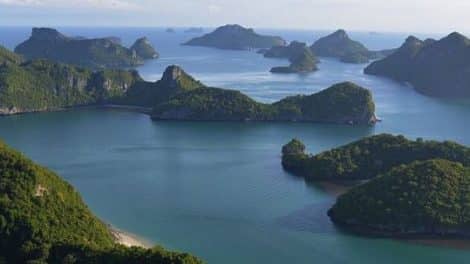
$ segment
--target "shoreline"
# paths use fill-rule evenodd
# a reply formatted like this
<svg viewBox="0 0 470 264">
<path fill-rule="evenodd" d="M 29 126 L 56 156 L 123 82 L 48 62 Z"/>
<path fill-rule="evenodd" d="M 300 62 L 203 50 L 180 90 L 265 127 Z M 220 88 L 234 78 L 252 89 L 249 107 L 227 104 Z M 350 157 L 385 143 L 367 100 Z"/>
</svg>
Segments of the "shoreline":
<svg viewBox="0 0 470 264">
<path fill-rule="evenodd" d="M 149 249 L 153 247 L 152 243 L 136 235 L 122 230 L 110 225 L 109 228 L 110 232 L 111 232 L 115 239 L 115 242 L 121 245 L 128 247 L 141 247 L 147 249 Z"/>
</svg>

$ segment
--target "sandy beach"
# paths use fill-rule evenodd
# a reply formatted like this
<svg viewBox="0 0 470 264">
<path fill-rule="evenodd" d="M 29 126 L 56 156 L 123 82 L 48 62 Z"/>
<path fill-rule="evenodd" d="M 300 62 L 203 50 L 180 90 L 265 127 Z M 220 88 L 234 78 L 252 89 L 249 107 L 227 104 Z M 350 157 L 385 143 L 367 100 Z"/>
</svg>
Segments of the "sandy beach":
<svg viewBox="0 0 470 264">
<path fill-rule="evenodd" d="M 116 240 L 116 242 L 120 244 L 128 247 L 137 246 L 137 247 L 150 248 L 152 247 L 152 243 L 141 238 L 135 235 L 118 229 L 114 227 L 110 227 L 110 229 Z"/>
</svg>

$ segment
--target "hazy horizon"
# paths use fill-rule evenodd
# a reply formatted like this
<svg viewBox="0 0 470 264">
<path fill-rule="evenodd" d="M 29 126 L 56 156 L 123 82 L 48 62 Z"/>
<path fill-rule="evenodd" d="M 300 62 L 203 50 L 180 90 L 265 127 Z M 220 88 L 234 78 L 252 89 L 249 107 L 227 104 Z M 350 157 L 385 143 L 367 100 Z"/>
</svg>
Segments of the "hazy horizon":
<svg viewBox="0 0 470 264">
<path fill-rule="evenodd" d="M 240 24 L 247 27 L 271 29 L 324 30 L 334 30 L 340 28 L 352 31 L 359 31 L 433 33 L 468 32 L 469 19 L 466 13 L 470 8 L 470 2 L 462 0 L 449 0 L 445 4 L 437 0 L 418 0 L 411 3 L 405 0 L 381 3 L 373 0 L 319 0 L 315 1 L 301 0 L 282 1 L 274 0 L 268 4 L 246 0 L 195 0 L 190 2 L 178 0 L 172 2 L 144 0 L 70 0 L 66 2 L 58 0 L 0 0 L 0 26 L 90 27 L 187 27 L 196 26 L 211 28 L 226 24 Z M 244 10 L 236 13 L 232 10 Z M 278 12 L 285 9 L 289 12 Z"/>
</svg>

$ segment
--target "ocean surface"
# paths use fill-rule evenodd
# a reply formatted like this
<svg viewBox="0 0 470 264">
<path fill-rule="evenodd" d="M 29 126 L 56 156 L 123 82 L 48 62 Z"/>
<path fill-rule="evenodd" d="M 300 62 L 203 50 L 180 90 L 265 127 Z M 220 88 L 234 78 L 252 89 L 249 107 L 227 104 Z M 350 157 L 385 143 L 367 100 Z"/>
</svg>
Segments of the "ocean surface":
<svg viewBox="0 0 470 264">
<path fill-rule="evenodd" d="M 194 36 L 176 28 L 177 33 L 165 33 L 163 28 L 60 28 L 66 35 L 87 37 L 120 36 L 124 44 L 129 46 L 139 36 L 148 36 L 162 56 L 137 69 L 146 80 L 158 80 L 167 65 L 177 64 L 207 85 L 240 90 L 262 102 L 272 102 L 289 95 L 314 93 L 340 81 L 353 81 L 372 90 L 378 115 L 384 121 L 373 127 L 357 127 L 321 124 L 216 122 L 153 122 L 144 114 L 115 110 L 80 110 L 63 112 L 30 114 L 0 118 L 0 138 L 41 164 L 54 170 L 75 186 L 93 211 L 105 221 L 150 241 L 171 249 L 193 253 L 210 263 L 391 263 L 464 263 L 470 261 L 470 251 L 420 245 L 396 240 L 365 238 L 344 233 L 334 227 L 325 214 L 336 198 L 317 185 L 308 185 L 302 180 L 283 171 L 280 162 L 280 147 L 294 137 L 304 140 L 310 152 L 317 153 L 369 135 L 381 133 L 403 134 L 411 138 L 422 137 L 428 139 L 451 140 L 470 145 L 470 102 L 461 100 L 445 100 L 426 97 L 417 93 L 410 87 L 382 78 L 363 75 L 364 65 L 345 64 L 333 59 L 321 58 L 320 71 L 306 75 L 275 75 L 268 72 L 271 67 L 289 64 L 286 60 L 266 59 L 254 52 L 221 50 L 182 46 L 178 45 Z M 373 49 L 397 48 L 408 34 L 352 32 L 351 36 Z M 0 28 L 0 44 L 12 49 L 30 35 L 30 28 Z M 328 32 L 306 31 L 258 30 L 263 33 L 277 34 L 289 40 L 298 40 L 310 43 Z M 422 38 L 443 36 L 417 34 Z"/>
</svg>

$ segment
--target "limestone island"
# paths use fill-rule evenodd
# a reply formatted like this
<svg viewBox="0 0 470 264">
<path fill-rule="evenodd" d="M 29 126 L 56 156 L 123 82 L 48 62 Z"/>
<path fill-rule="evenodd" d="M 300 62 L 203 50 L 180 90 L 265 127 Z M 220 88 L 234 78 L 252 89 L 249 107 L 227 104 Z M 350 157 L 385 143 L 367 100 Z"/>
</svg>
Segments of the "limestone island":
<svg viewBox="0 0 470 264">
<path fill-rule="evenodd" d="M 150 42 L 147 37 L 143 37 L 138 39 L 137 39 L 135 43 L 132 45 L 130 49 L 135 52 L 137 56 L 145 60 L 154 59 L 158 58 L 159 56 L 158 52 L 155 49 Z"/>
<path fill-rule="evenodd" d="M 362 43 L 351 39 L 348 35 L 345 30 L 340 29 L 333 33 L 327 36 L 323 37 L 319 39 L 310 47 L 314 54 L 318 56 L 325 57 L 332 57 L 340 59 L 340 61 L 347 63 L 354 63 L 359 64 L 366 63 L 373 59 L 376 59 L 382 57 L 386 54 L 389 54 L 393 50 L 377 51 L 371 51 L 365 47 Z"/>
<path fill-rule="evenodd" d="M 381 134 L 364 138 L 346 145 L 315 155 L 305 154 L 305 147 L 303 143 L 295 139 L 283 147 L 282 152 L 282 164 L 285 170 L 291 173 L 302 177 L 309 181 L 324 181 L 339 182 L 369 180 L 387 172 L 394 167 L 418 161 L 433 159 L 444 159 L 464 164 L 466 166 L 470 166 L 470 148 L 453 142 L 447 141 L 442 142 L 434 141 L 426 141 L 421 139 L 413 140 L 409 140 L 402 136 L 396 136 L 388 134 Z"/>
<path fill-rule="evenodd" d="M 286 41 L 280 37 L 259 35 L 252 29 L 245 28 L 239 25 L 226 25 L 216 29 L 216 30 L 203 36 L 194 38 L 183 44 L 184 45 L 193 46 L 214 47 L 212 48 L 235 50 L 246 50 L 270 48 L 274 46 L 281 46 L 286 45 Z"/>
<path fill-rule="evenodd" d="M 33 28 L 30 38 L 15 48 L 15 53 L 22 55 L 26 60 L 39 59 L 46 59 L 58 62 L 97 69 L 102 68 L 116 68 L 133 67 L 143 64 L 148 57 L 142 57 L 137 54 L 142 50 L 135 50 L 122 46 L 113 39 L 107 38 L 87 39 L 67 37 L 54 29 L 48 28 Z M 142 41 L 138 41 L 136 43 L 140 49 Z M 150 43 L 144 43 L 146 47 Z"/>
<path fill-rule="evenodd" d="M 152 248 L 128 247 L 119 244 L 109 226 L 96 217 L 87 206 L 74 188 L 53 172 L 35 163 L 18 152 L 0 142 L 0 263 L 127 263 L 131 264 L 144 263 L 153 263 L 158 264 L 167 263 L 184 264 L 203 263 L 199 259 L 188 254 L 168 251 L 158 246 Z"/>
<path fill-rule="evenodd" d="M 302 95 L 288 97 L 272 104 L 259 103 L 238 91 L 206 87 L 197 88 L 190 91 L 173 96 L 169 101 L 158 104 L 154 107 L 151 116 L 153 120 L 186 120 L 209 121 L 278 121 L 301 122 L 315 122 L 345 124 L 356 124 L 361 125 L 375 123 L 375 106 L 370 91 L 352 83 L 346 82 L 334 85 L 318 93 L 306 96 Z"/>
<path fill-rule="evenodd" d="M 397 81 L 411 84 L 416 91 L 426 95 L 438 97 L 452 97 L 456 98 L 465 97 L 470 97 L 470 74 L 468 74 L 470 66 L 470 40 L 461 34 L 455 32 L 437 41 L 430 39 L 422 41 L 411 35 L 396 52 L 381 60 L 373 62 L 363 71 L 367 74 L 387 77 Z"/>
<path fill-rule="evenodd" d="M 388 170 L 376 178 L 360 186 L 355 187 L 339 197 L 333 207 L 328 211 L 328 215 L 335 224 L 354 232 L 367 235 L 405 238 L 410 239 L 433 238 L 441 239 L 446 238 L 457 238 L 470 239 L 470 167 L 464 164 L 444 159 L 429 159 L 400 165 Z"/>
<path fill-rule="evenodd" d="M 307 73 L 315 71 L 318 69 L 317 66 L 318 60 L 305 43 L 298 42 L 294 41 L 287 46 L 275 46 L 268 50 L 264 53 L 264 57 L 271 58 L 287 58 L 290 62 L 290 66 L 279 67 L 275 67 L 270 70 L 273 73 Z"/>
<path fill-rule="evenodd" d="M 204 32 L 204 29 L 201 27 L 191 27 L 187 29 L 183 32 L 186 33 L 194 34 L 199 33 L 199 34 Z"/>
</svg>

